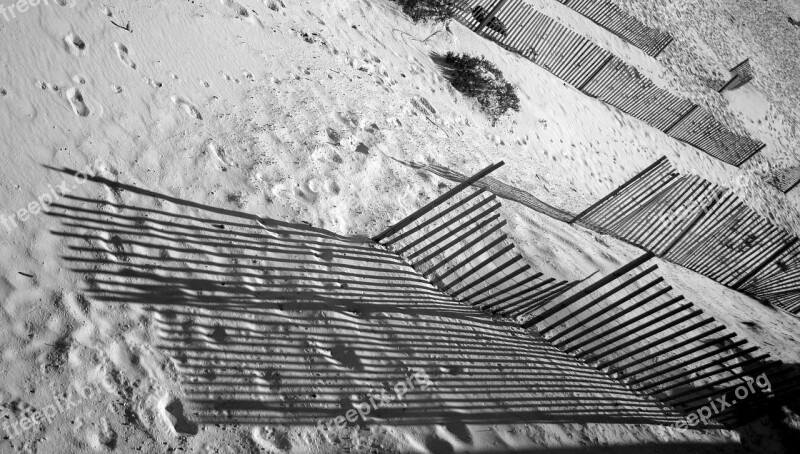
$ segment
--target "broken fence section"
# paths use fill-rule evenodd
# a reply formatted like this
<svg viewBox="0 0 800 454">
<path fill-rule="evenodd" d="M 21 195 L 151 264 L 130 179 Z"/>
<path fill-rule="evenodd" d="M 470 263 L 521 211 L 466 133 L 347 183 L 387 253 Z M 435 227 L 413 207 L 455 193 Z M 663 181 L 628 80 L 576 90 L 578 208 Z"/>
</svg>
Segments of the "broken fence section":
<svg viewBox="0 0 800 454">
<path fill-rule="evenodd" d="M 735 133 L 712 116 L 708 111 L 657 86 L 633 67 L 599 46 L 555 20 L 539 12 L 522 0 L 459 0 L 455 18 L 465 26 L 532 61 L 587 94 L 655 127 L 669 135 L 693 146 L 727 163 L 738 166 L 763 149 L 763 143 Z"/>
<path fill-rule="evenodd" d="M 576 216 L 571 222 L 623 240 L 672 262 L 702 274 L 724 285 L 797 313 L 800 296 L 800 269 L 798 256 L 797 237 L 774 225 L 741 202 L 731 190 L 717 186 L 697 176 L 680 175 L 666 158 L 661 158 L 615 190 Z"/>
<path fill-rule="evenodd" d="M 729 406 L 712 415 L 714 420 L 728 427 L 735 427 L 751 421 L 797 398 L 800 387 L 797 370 L 771 358 L 744 339 L 739 338 L 680 295 L 675 295 L 661 277 L 655 274 L 658 266 L 650 262 L 654 254 L 647 253 L 593 283 L 585 282 L 571 291 L 536 308 L 531 317 L 523 324 L 523 328 L 533 328 L 560 349 L 624 382 L 633 390 L 647 394 L 682 414 L 690 414 L 726 395 Z M 753 381 L 763 373 L 771 386 L 770 392 L 755 385 Z M 742 386 L 748 387 L 748 394 L 744 399 L 736 389 Z"/>
<path fill-rule="evenodd" d="M 673 41 L 673 37 L 667 33 L 645 25 L 641 21 L 625 11 L 615 4 L 605 0 L 558 0 L 558 1 L 642 50 L 650 56 L 656 57 Z"/>
<path fill-rule="evenodd" d="M 528 315 L 538 307 L 570 289 L 578 283 L 546 277 L 527 263 L 501 229 L 507 223 L 499 215 L 500 202 L 495 195 L 470 185 L 500 166 L 502 162 L 486 168 L 372 239 L 403 257 L 418 271 L 446 294 L 491 314 L 513 318 Z"/>
<path fill-rule="evenodd" d="M 719 91 L 720 93 L 726 90 L 735 90 L 748 83 L 754 78 L 754 74 L 748 58 L 730 70 L 732 77 Z"/>
<path fill-rule="evenodd" d="M 784 193 L 788 193 L 800 183 L 800 166 L 793 167 L 782 169 L 773 173 L 770 183 L 775 187 Z"/>
</svg>

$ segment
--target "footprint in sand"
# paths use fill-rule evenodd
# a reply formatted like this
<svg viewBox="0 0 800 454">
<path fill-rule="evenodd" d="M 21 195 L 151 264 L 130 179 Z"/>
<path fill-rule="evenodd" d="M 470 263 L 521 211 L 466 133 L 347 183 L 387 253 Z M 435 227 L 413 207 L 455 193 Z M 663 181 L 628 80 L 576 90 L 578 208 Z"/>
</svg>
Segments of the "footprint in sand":
<svg viewBox="0 0 800 454">
<path fill-rule="evenodd" d="M 289 434 L 285 430 L 278 427 L 274 428 L 269 426 L 254 427 L 250 433 L 251 439 L 255 445 L 265 452 L 289 453 L 293 447 Z"/>
<path fill-rule="evenodd" d="M 78 88 L 72 87 L 66 91 L 67 98 L 75 113 L 81 117 L 85 117 L 89 115 L 89 110 L 84 101 L 82 94 Z"/>
<path fill-rule="evenodd" d="M 199 110 L 195 107 L 187 100 L 181 97 L 173 95 L 171 98 L 172 102 L 179 106 L 185 111 L 187 115 L 199 120 L 202 120 L 202 116 Z"/>
<path fill-rule="evenodd" d="M 245 17 L 249 17 L 249 13 L 246 7 L 235 1 L 231 0 L 221 0 L 221 3 L 225 6 L 233 10 L 238 16 Z"/>
<path fill-rule="evenodd" d="M 86 47 L 85 43 L 80 37 L 73 33 L 70 33 L 64 37 L 64 41 L 66 49 L 72 54 L 77 56 L 82 54 Z"/>
<path fill-rule="evenodd" d="M 231 9 L 239 18 L 243 18 L 247 20 L 253 24 L 263 28 L 263 23 L 257 18 L 255 13 L 253 14 L 245 7 L 239 3 L 235 1 L 231 0 L 221 0 L 221 3 L 225 6 Z"/>
<path fill-rule="evenodd" d="M 331 128 L 327 128 L 326 131 L 327 136 L 330 144 L 337 146 L 341 145 L 341 135 L 335 130 Z"/>
<path fill-rule="evenodd" d="M 218 158 L 222 163 L 229 167 L 233 165 L 228 161 L 225 149 L 212 141 L 206 142 L 205 148 L 208 153 L 212 154 Z"/>
<path fill-rule="evenodd" d="M 157 89 L 162 87 L 163 85 L 162 83 L 153 79 L 149 77 L 144 77 L 143 79 L 146 83 L 152 87 Z"/>
<path fill-rule="evenodd" d="M 356 351 L 353 349 L 341 343 L 337 343 L 330 351 L 330 357 L 325 358 L 329 363 L 349 369 L 354 370 L 359 370 L 363 369 L 363 364 Z"/>
<path fill-rule="evenodd" d="M 285 4 L 280 0 L 264 0 L 264 3 L 270 10 L 278 12 L 280 8 L 285 8 Z"/>
<path fill-rule="evenodd" d="M 175 433 L 187 435 L 196 435 L 198 432 L 198 426 L 185 415 L 183 404 L 179 399 L 172 400 L 165 406 L 163 415 L 166 420 Z"/>
<path fill-rule="evenodd" d="M 129 55 L 128 48 L 124 45 L 116 41 L 114 44 L 118 58 L 126 65 L 135 70 L 137 66 L 131 59 Z"/>
<path fill-rule="evenodd" d="M 99 427 L 92 427 L 88 435 L 88 444 L 96 451 L 105 451 L 114 450 L 117 445 L 117 433 L 111 426 L 107 419 L 104 416 L 100 421 Z"/>
<path fill-rule="evenodd" d="M 365 155 L 369 155 L 369 147 L 365 145 L 366 144 L 360 142 L 357 146 L 355 150 L 355 152 L 360 153 Z"/>
</svg>

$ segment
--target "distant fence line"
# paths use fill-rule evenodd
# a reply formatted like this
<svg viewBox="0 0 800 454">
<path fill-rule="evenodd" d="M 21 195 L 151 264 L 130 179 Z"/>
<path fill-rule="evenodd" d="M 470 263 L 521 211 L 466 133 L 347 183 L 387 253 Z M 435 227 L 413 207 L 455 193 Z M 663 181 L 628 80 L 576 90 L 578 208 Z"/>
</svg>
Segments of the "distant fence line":
<svg viewBox="0 0 800 454">
<path fill-rule="evenodd" d="M 735 133 L 718 121 L 708 111 L 658 87 L 633 67 L 574 31 L 537 11 L 530 5 L 521 0 L 459 0 L 455 18 L 465 26 L 536 63 L 583 92 L 648 123 L 672 137 L 691 145 L 727 163 L 738 166 L 763 149 L 765 144 Z"/>
<path fill-rule="evenodd" d="M 754 74 L 748 58 L 734 67 L 730 69 L 732 77 L 719 91 L 720 92 L 727 90 L 734 90 L 750 82 L 754 78 Z"/>
<path fill-rule="evenodd" d="M 673 41 L 673 37 L 667 33 L 647 26 L 612 2 L 605 0 L 557 0 L 561 3 L 570 8 L 639 48 L 649 55 L 656 57 Z"/>
<path fill-rule="evenodd" d="M 628 181 L 576 216 L 571 222 L 619 238 L 672 262 L 702 274 L 722 284 L 795 313 L 800 312 L 800 261 L 797 237 L 775 226 L 738 200 L 732 191 L 717 186 L 699 177 L 679 174 L 665 158 L 661 158 Z"/>
<path fill-rule="evenodd" d="M 524 316 L 548 301 L 567 291 L 579 282 L 552 279 L 531 268 L 500 229 L 506 224 L 496 211 L 501 207 L 495 195 L 490 195 L 483 189 L 470 187 L 478 180 L 504 163 L 500 162 L 487 168 L 463 182 L 390 228 L 372 239 L 403 257 L 419 272 L 444 292 L 456 299 L 493 314 L 511 317 Z"/>
<path fill-rule="evenodd" d="M 656 275 L 657 265 L 648 263 L 655 255 L 647 253 L 593 283 L 585 282 L 570 292 L 537 308 L 534 314 L 522 324 L 522 328 L 533 328 L 560 349 L 622 381 L 635 391 L 645 393 L 683 414 L 698 412 L 712 400 L 727 395 L 730 406 L 717 412 L 706 411 L 710 419 L 731 427 L 736 427 L 761 417 L 769 411 L 796 399 L 800 390 L 799 374 L 796 368 L 783 365 L 725 328 L 681 296 L 671 294 L 672 288 Z M 752 380 L 764 373 L 771 386 L 769 392 L 758 390 L 743 400 L 735 391 L 740 386 L 752 386 Z"/>
<path fill-rule="evenodd" d="M 800 181 L 800 166 L 796 166 L 790 168 L 782 169 L 773 173 L 770 183 L 775 187 L 785 193 L 789 192 L 797 186 Z"/>
</svg>

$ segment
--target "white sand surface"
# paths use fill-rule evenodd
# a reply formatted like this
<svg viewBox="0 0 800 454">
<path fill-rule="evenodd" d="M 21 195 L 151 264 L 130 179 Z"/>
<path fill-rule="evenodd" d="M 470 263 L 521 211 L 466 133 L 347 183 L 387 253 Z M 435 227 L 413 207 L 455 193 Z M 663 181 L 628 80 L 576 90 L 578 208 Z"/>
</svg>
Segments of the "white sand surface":
<svg viewBox="0 0 800 454">
<path fill-rule="evenodd" d="M 797 160 L 796 99 L 785 96 L 797 79 L 768 45 L 789 39 L 775 32 L 756 36 L 779 3 L 729 9 L 738 27 L 716 13 L 725 2 L 685 6 L 703 13 L 653 18 L 671 2 L 626 0 L 627 7 L 693 45 L 674 49 L 655 60 L 552 1 L 536 2 L 620 54 L 666 87 L 703 102 L 769 146 L 742 169 L 733 168 L 571 88 L 541 68 L 482 39 L 454 22 L 450 27 L 412 24 L 389 0 L 275 0 L 117 1 L 49 0 L 0 22 L 0 186 L 2 192 L 0 254 L 0 395 L 2 422 L 12 423 L 71 397 L 74 404 L 16 434 L 0 436 L 0 452 L 384 453 L 517 452 L 788 452 L 785 432 L 767 419 L 741 430 L 679 430 L 664 425 L 656 404 L 571 359 L 510 324 L 461 306 L 416 277 L 410 267 L 366 240 L 454 185 L 419 164 L 471 174 L 495 161 L 507 162 L 492 177 L 558 209 L 575 214 L 663 155 L 681 169 L 736 189 L 747 204 L 799 234 L 798 190 L 785 196 L 757 177 L 770 164 Z M 571 280 L 609 271 L 640 254 L 634 248 L 598 234 L 570 226 L 513 201 L 503 200 L 507 232 L 530 262 L 547 274 Z M 687 298 L 772 355 L 796 364 L 799 321 L 678 267 L 662 263 L 662 274 Z M 472 101 L 453 91 L 430 56 L 450 50 L 487 56 L 518 87 L 523 109 L 493 126 Z M 320 431 L 317 421 L 345 414 L 368 395 L 409 379 L 416 367 L 434 383 L 339 433 Z M 754 84 L 720 96 L 702 85 L 702 76 L 713 77 L 749 55 L 758 65 Z M 81 181 L 58 169 L 92 172 L 121 186 Z M 58 205 L 43 214 L 31 203 L 55 193 Z M 71 390 L 92 386 L 85 398 Z M 725 35 L 708 44 L 710 33 Z"/>
</svg>

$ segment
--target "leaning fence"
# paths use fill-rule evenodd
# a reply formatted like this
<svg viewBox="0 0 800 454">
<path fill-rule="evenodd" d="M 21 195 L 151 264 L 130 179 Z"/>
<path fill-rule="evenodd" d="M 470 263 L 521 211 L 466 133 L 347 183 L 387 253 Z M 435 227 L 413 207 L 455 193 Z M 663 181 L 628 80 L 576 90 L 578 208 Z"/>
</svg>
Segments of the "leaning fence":
<svg viewBox="0 0 800 454">
<path fill-rule="evenodd" d="M 719 91 L 720 92 L 727 90 L 735 90 L 748 83 L 754 78 L 754 73 L 749 59 L 747 59 L 730 69 L 732 77 Z"/>
<path fill-rule="evenodd" d="M 557 0 L 561 3 L 644 51 L 651 56 L 657 56 L 673 41 L 673 37 L 669 34 L 660 30 L 647 26 L 612 2 L 604 0 Z"/>
<path fill-rule="evenodd" d="M 663 279 L 655 274 L 658 266 L 652 263 L 653 253 L 647 253 L 593 283 L 586 282 L 558 298 L 538 307 L 532 316 L 523 323 L 523 328 L 532 328 L 560 349 L 624 382 L 635 391 L 645 393 L 683 414 L 698 413 L 729 427 L 745 424 L 798 397 L 800 385 L 796 368 L 782 364 L 724 327 L 680 295 L 675 295 Z M 708 403 L 728 395 L 727 407 L 711 411 Z M 757 376 L 769 382 L 769 389 L 753 386 Z M 743 386 L 750 391 L 740 392 Z"/>
<path fill-rule="evenodd" d="M 677 264 L 702 274 L 722 284 L 741 291 L 759 299 L 794 311 L 798 310 L 796 302 L 800 293 L 800 281 L 797 266 L 798 258 L 797 237 L 774 225 L 741 202 L 732 191 L 715 185 L 697 176 L 680 175 L 666 158 L 661 158 L 575 217 L 570 222 L 614 236 Z"/>
<path fill-rule="evenodd" d="M 587 94 L 642 120 L 675 138 L 693 146 L 725 162 L 738 166 L 763 149 L 763 143 L 733 132 L 704 109 L 657 86 L 633 67 L 599 46 L 555 20 L 537 11 L 530 5 L 521 0 L 459 0 L 455 16 L 460 23 L 494 41 L 506 49 L 520 54 Z"/>
<path fill-rule="evenodd" d="M 742 425 L 798 397 L 800 386 L 798 370 L 774 359 L 724 327 L 679 295 L 658 275 L 653 252 L 648 252 L 607 275 L 575 281 L 561 280 L 545 276 L 525 261 L 501 229 L 505 224 L 498 212 L 500 204 L 494 195 L 477 186 L 480 180 L 504 163 L 500 163 L 488 167 L 467 179 L 373 238 L 378 243 L 401 256 L 421 274 L 446 294 L 486 312 L 513 319 L 565 352 L 662 403 L 669 414 L 707 416 L 705 423 L 714 422 L 730 427 Z M 658 199 L 641 192 L 652 185 L 674 184 L 673 192 L 685 195 L 712 189 L 710 185 L 695 178 L 684 180 L 662 158 L 595 206 L 604 208 L 609 201 L 635 206 L 663 206 Z M 709 402 L 727 397 L 730 405 L 710 411 Z M 753 387 L 762 378 L 768 381 L 770 389 Z M 579 217 L 594 219 L 595 211 L 590 208 Z M 661 242 L 674 245 L 678 234 Z M 791 264 L 800 276 L 800 259 Z M 772 277 L 775 270 L 765 269 L 764 278 Z M 743 388 L 748 395 L 746 399 L 739 395 Z M 616 219 L 626 224 L 631 219 Z"/>
<path fill-rule="evenodd" d="M 505 223 L 498 213 L 500 203 L 495 196 L 480 188 L 470 187 L 473 183 L 501 165 L 502 161 L 485 169 L 452 189 L 372 239 L 403 257 L 419 272 L 445 293 L 457 299 L 489 313 L 510 317 L 524 316 L 539 306 L 567 291 L 578 283 L 577 281 L 555 280 L 530 267 L 501 230 Z"/>
</svg>

